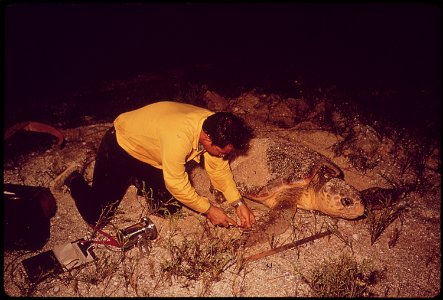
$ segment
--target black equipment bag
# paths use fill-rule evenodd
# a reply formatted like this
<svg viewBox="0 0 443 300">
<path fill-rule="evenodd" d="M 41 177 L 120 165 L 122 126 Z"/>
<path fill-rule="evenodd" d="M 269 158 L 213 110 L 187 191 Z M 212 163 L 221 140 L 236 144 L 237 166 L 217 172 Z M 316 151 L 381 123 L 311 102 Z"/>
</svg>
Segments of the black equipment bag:
<svg viewBox="0 0 443 300">
<path fill-rule="evenodd" d="M 39 250 L 46 244 L 50 237 L 50 218 L 55 215 L 56 209 L 56 201 L 49 188 L 11 184 L 4 184 L 4 198 L 3 202 L 4 224 L 4 249 L 9 250 Z"/>
</svg>

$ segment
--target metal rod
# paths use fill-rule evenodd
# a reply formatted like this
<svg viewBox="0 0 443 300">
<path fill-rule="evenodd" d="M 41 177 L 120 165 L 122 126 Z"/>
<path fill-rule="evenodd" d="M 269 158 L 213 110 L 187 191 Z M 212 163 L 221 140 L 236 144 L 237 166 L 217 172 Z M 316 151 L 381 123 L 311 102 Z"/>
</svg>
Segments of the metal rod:
<svg viewBox="0 0 443 300">
<path fill-rule="evenodd" d="M 329 230 L 322 232 L 313 235 L 294 242 L 284 245 L 252 255 L 248 257 L 243 260 L 243 265 L 274 254 L 293 248 L 301 245 L 324 237 L 329 235 L 333 232 Z"/>
</svg>

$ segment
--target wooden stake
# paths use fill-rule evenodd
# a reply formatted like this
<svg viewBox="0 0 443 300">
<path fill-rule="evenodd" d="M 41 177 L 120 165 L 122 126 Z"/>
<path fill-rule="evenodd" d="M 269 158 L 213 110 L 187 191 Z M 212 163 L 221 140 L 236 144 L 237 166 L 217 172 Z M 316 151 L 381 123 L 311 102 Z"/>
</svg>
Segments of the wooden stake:
<svg viewBox="0 0 443 300">
<path fill-rule="evenodd" d="M 321 232 L 313 235 L 294 242 L 268 250 L 265 251 L 248 257 L 243 260 L 243 265 L 271 255 L 296 247 L 301 245 L 324 237 L 329 235 L 333 232 L 328 230 L 327 231 Z"/>
</svg>

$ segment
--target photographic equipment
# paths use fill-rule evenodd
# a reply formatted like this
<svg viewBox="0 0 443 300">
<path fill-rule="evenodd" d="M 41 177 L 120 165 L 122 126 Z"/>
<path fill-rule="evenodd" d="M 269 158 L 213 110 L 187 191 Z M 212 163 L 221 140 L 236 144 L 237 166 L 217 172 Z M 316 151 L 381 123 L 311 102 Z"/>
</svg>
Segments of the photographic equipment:
<svg viewBox="0 0 443 300">
<path fill-rule="evenodd" d="M 22 263 L 29 280 L 32 283 L 38 283 L 49 277 L 53 277 L 64 272 L 65 271 L 74 269 L 90 262 L 96 259 L 96 255 L 93 251 L 92 242 L 81 239 L 70 243 L 55 246 L 53 250 L 46 251 L 29 258 L 23 260 Z"/>
<path fill-rule="evenodd" d="M 157 238 L 158 234 L 157 229 L 154 223 L 147 217 L 143 217 L 140 222 L 123 229 L 117 231 L 117 240 L 120 244 L 124 251 L 128 250 L 132 248 L 136 245 L 140 247 L 144 244 L 146 244 L 149 240 L 153 240 Z"/>
</svg>

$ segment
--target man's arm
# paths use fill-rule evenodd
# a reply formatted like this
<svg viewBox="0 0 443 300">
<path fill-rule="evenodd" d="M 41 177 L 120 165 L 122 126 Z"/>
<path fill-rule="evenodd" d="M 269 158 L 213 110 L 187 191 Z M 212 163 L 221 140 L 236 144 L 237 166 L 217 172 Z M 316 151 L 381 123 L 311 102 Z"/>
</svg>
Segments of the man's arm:
<svg viewBox="0 0 443 300">
<path fill-rule="evenodd" d="M 214 188 L 222 192 L 228 202 L 236 208 L 236 213 L 240 220 L 240 227 L 250 228 L 255 222 L 255 217 L 253 213 L 247 205 L 243 201 L 241 196 L 236 186 L 228 161 L 221 158 L 215 157 L 205 153 L 205 167 L 208 173 Z M 226 219 L 225 224 L 230 221 Z"/>
<path fill-rule="evenodd" d="M 162 169 L 166 187 L 171 194 L 179 201 L 188 207 L 200 213 L 204 213 L 209 209 L 210 204 L 208 199 L 198 194 L 195 189 L 191 184 L 188 175 L 185 170 L 186 155 L 192 148 L 189 143 L 180 139 L 176 139 L 173 144 L 169 143 L 162 144 L 162 150 L 161 154 L 162 158 Z"/>
<path fill-rule="evenodd" d="M 204 156 L 205 168 L 208 174 L 212 184 L 215 189 L 222 192 L 228 203 L 232 204 L 231 203 L 241 198 L 241 195 L 238 190 L 231 171 L 228 160 L 210 155 L 209 153 L 205 153 Z"/>
</svg>

